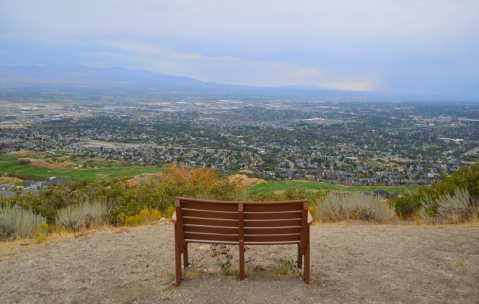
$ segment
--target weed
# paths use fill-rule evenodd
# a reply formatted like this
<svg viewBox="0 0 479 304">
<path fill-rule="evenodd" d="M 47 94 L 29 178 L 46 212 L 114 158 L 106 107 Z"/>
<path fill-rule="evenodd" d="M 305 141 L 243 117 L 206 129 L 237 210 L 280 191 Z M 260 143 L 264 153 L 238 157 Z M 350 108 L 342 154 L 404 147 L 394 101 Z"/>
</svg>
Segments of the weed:
<svg viewBox="0 0 479 304">
<path fill-rule="evenodd" d="M 292 259 L 281 258 L 283 259 L 280 259 L 279 265 L 276 266 L 273 271 L 275 274 L 287 276 L 297 276 L 301 275 L 301 272 L 297 269 L 295 261 Z"/>
<path fill-rule="evenodd" d="M 219 264 L 220 264 L 221 270 L 222 275 L 227 276 L 231 276 L 236 274 L 238 272 L 231 269 L 232 265 L 231 261 L 233 258 L 233 256 L 231 252 L 231 246 L 224 245 L 220 244 L 212 244 L 211 248 L 213 252 L 212 257 L 216 258 Z"/>
<path fill-rule="evenodd" d="M 45 223 L 44 224 L 40 224 L 39 227 L 34 233 L 36 243 L 40 244 L 41 243 L 45 241 L 46 241 L 48 235 L 52 233 L 53 228 L 52 226 Z"/>
</svg>

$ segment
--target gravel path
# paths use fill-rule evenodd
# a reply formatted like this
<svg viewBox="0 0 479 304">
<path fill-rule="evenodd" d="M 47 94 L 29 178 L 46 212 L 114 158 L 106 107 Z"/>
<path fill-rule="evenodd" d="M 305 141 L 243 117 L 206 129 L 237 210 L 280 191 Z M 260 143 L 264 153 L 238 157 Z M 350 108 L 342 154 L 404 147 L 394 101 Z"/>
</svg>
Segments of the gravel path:
<svg viewBox="0 0 479 304">
<path fill-rule="evenodd" d="M 479 225 L 461 226 L 375 225 L 356 222 L 345 224 L 312 226 L 311 231 L 312 253 L 311 284 L 306 286 L 299 276 L 283 276 L 272 270 L 280 264 L 280 259 L 295 259 L 295 246 L 259 246 L 249 248 L 246 253 L 248 271 L 246 280 L 241 282 L 234 277 L 221 275 L 220 262 L 212 256 L 210 245 L 190 245 L 190 259 L 196 270 L 189 273 L 179 288 L 174 287 L 174 271 L 173 226 L 167 223 L 131 229 L 121 228 L 114 231 L 97 231 L 88 235 L 48 244 L 18 246 L 12 251 L 1 250 L 0 261 L 0 303 L 386 303 L 479 303 Z M 233 247 L 233 268 L 237 267 L 237 249 Z"/>
</svg>

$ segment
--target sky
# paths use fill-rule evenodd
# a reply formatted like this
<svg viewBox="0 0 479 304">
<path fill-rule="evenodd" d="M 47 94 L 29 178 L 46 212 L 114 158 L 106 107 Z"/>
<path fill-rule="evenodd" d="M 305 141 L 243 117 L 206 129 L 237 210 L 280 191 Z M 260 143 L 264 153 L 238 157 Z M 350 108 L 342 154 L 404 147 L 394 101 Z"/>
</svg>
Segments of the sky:
<svg viewBox="0 0 479 304">
<path fill-rule="evenodd" d="M 0 65 L 15 65 L 81 64 L 92 67 L 122 67 L 148 70 L 165 74 L 191 77 L 199 80 L 230 84 L 261 86 L 275 86 L 309 84 L 333 88 L 408 94 L 479 97 L 479 0 L 220 0 L 100 0 L 40 0 L 0 0 Z"/>
</svg>

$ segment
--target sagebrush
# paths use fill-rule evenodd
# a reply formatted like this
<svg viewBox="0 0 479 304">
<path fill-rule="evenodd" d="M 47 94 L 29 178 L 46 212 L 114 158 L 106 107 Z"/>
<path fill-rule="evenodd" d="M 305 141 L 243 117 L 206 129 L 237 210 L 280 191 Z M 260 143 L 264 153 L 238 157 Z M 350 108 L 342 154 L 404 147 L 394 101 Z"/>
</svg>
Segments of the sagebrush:
<svg viewBox="0 0 479 304">
<path fill-rule="evenodd" d="M 422 201 L 422 207 L 419 213 L 421 218 L 422 219 L 427 222 L 434 223 L 448 223 L 452 224 L 464 222 L 478 216 L 478 207 L 473 203 L 471 203 L 471 198 L 468 190 L 461 188 L 456 188 L 453 195 L 447 194 L 439 196 L 435 199 L 429 196 L 424 198 Z"/>
<path fill-rule="evenodd" d="M 108 212 L 107 206 L 101 202 L 88 202 L 88 201 L 79 205 L 74 205 L 68 206 L 58 211 L 56 218 L 56 225 L 60 226 L 73 231 L 77 231 L 83 228 L 87 229 L 91 227 L 91 226 L 100 225 L 104 222 Z"/>
<path fill-rule="evenodd" d="M 18 206 L 3 205 L 5 206 L 0 206 L 0 240 L 6 240 L 29 237 L 33 236 L 34 232 L 39 229 L 40 225 L 46 223 L 46 219 L 40 215 L 36 214 L 35 212 L 30 209 L 23 209 Z"/>
<path fill-rule="evenodd" d="M 367 196 L 361 193 L 357 192 L 350 194 L 341 193 L 343 194 L 328 193 L 323 202 L 317 206 L 316 215 L 319 220 L 325 222 L 332 222 L 348 220 L 373 220 L 383 222 L 391 219 L 395 217 L 395 212 L 394 207 L 385 202 L 379 197 L 371 195 Z"/>
</svg>

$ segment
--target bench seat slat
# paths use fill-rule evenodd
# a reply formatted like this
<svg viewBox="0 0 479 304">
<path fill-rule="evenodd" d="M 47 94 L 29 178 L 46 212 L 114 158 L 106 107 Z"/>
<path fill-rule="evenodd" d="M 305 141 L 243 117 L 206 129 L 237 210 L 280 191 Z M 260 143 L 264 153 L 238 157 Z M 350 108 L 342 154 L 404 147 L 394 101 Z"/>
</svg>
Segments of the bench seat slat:
<svg viewBox="0 0 479 304">
<path fill-rule="evenodd" d="M 238 212 L 228 212 L 220 211 L 218 212 L 201 210 L 185 209 L 183 209 L 182 212 L 183 217 L 190 217 L 205 218 L 226 219 L 238 219 Z"/>
<path fill-rule="evenodd" d="M 245 220 L 256 219 L 260 220 L 273 219 L 301 219 L 301 215 L 302 215 L 300 210 L 296 211 L 282 212 L 244 212 L 244 216 Z"/>
<path fill-rule="evenodd" d="M 196 239 L 185 239 L 185 242 L 190 243 L 210 244 L 216 244 L 235 245 L 239 245 L 239 241 L 220 241 L 222 242 L 208 240 Z M 290 244 L 292 243 L 287 243 Z"/>
<path fill-rule="evenodd" d="M 245 228 L 250 227 L 274 227 L 295 226 L 301 226 L 301 220 L 302 219 L 299 218 L 295 219 L 288 219 L 266 220 L 245 220 L 244 223 Z"/>
<path fill-rule="evenodd" d="M 296 241 L 300 242 L 301 235 L 300 233 L 291 233 L 293 234 L 288 234 L 270 235 L 266 234 L 260 235 L 253 235 L 245 234 L 245 243 L 254 242 L 262 242 L 271 243 L 275 242 Z"/>
<path fill-rule="evenodd" d="M 192 202 L 187 200 L 183 200 L 181 204 L 182 208 L 185 209 L 207 210 L 216 211 L 228 211 L 233 212 L 238 210 L 238 206 L 234 204 L 223 204 L 219 202 L 215 203 L 213 202 L 209 203 L 205 202 L 196 202 L 198 201 Z"/>
<path fill-rule="evenodd" d="M 252 242 L 248 241 L 247 243 L 245 240 L 245 245 L 279 245 L 296 244 L 300 244 L 300 242 L 299 240 L 295 240 L 293 241 L 286 241 L 276 242 L 278 241 L 272 242 Z"/>
<path fill-rule="evenodd" d="M 184 224 L 184 232 L 203 233 L 228 234 L 237 235 L 239 235 L 239 227 L 222 227 L 214 226 L 196 225 L 192 225 Z"/>
<path fill-rule="evenodd" d="M 292 234 L 296 234 L 301 233 L 301 226 L 293 226 L 289 227 L 249 227 L 245 228 L 245 234 L 250 235 L 273 235 Z"/>
<path fill-rule="evenodd" d="M 185 239 L 205 240 L 216 241 L 217 243 L 230 242 L 234 242 L 238 243 L 239 241 L 239 235 L 227 234 L 204 233 L 194 232 L 188 232 L 184 231 Z"/>
<path fill-rule="evenodd" d="M 188 224 L 199 225 L 213 226 L 224 227 L 238 227 L 238 220 L 218 219 L 199 218 L 191 217 L 184 217 L 183 220 L 184 225 Z"/>
</svg>

